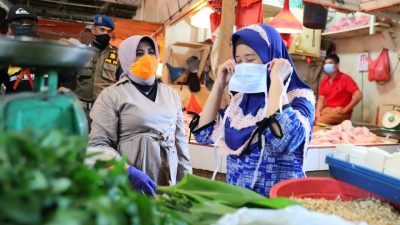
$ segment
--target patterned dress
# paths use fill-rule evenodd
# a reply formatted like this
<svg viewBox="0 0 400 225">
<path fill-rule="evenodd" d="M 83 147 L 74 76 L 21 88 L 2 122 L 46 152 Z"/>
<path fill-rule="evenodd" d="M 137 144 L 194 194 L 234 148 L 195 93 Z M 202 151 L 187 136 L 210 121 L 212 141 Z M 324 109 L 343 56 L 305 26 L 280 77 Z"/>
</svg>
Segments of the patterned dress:
<svg viewBox="0 0 400 225">
<path fill-rule="evenodd" d="M 257 179 L 253 189 L 251 185 L 258 160 L 260 159 L 261 149 L 256 141 L 251 143 L 248 149 L 243 150 L 240 154 L 232 153 L 236 149 L 240 148 L 241 141 L 234 141 L 248 138 L 250 133 L 256 129 L 255 121 L 260 121 L 265 103 L 264 94 L 243 94 L 239 93 L 234 96 L 230 104 L 233 104 L 231 114 L 227 116 L 225 127 L 225 139 L 226 145 L 220 144 L 220 153 L 227 155 L 227 182 L 231 184 L 253 190 L 262 195 L 269 196 L 270 188 L 275 184 L 286 179 L 304 177 L 304 173 L 302 169 L 304 155 L 305 145 L 308 145 L 311 135 L 311 129 L 312 119 L 315 100 L 312 91 L 304 89 L 300 90 L 296 89 L 289 93 L 289 99 L 292 98 L 291 104 L 284 107 L 282 114 L 278 113 L 274 115 L 282 130 L 282 138 L 276 137 L 269 127 L 263 131 L 262 136 L 265 140 L 265 150 L 262 156 L 260 166 L 257 172 Z M 220 128 L 220 123 L 217 121 L 197 129 L 193 132 L 198 143 L 203 144 L 213 144 L 219 136 Z M 221 109 L 219 122 L 226 111 Z M 301 91 L 303 95 L 298 95 Z"/>
<path fill-rule="evenodd" d="M 287 49 L 278 32 L 272 26 L 255 24 L 246 27 L 233 34 L 232 43 L 235 47 L 238 42 L 242 43 L 253 49 L 265 65 L 275 59 L 284 58 L 290 62 L 294 71 L 288 76 L 282 76 L 284 88 L 280 98 L 287 98 L 289 103 L 268 118 L 265 118 L 266 106 L 265 102 L 268 97 L 269 88 L 271 84 L 270 75 L 267 70 L 267 90 L 263 93 L 249 94 L 237 93 L 232 97 L 227 109 L 221 111 L 215 121 L 198 129 L 194 119 L 191 127 L 197 141 L 202 144 L 217 144 L 220 155 L 227 155 L 227 182 L 234 185 L 250 189 L 262 195 L 269 196 L 269 191 L 274 184 L 287 179 L 304 177 L 303 166 L 304 156 L 310 140 L 314 115 L 315 96 L 310 87 L 303 82 L 299 77 Z M 271 127 L 280 127 L 280 132 L 271 129 Z M 233 47 L 233 57 L 237 48 Z"/>
</svg>

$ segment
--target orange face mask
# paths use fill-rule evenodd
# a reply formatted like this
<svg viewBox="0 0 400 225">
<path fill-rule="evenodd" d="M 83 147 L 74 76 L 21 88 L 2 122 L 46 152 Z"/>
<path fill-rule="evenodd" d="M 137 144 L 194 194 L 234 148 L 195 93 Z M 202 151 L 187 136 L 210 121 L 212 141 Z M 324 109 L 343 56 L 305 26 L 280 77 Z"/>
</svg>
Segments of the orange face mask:
<svg viewBox="0 0 400 225">
<path fill-rule="evenodd" d="M 158 63 L 157 59 L 153 56 L 149 55 L 145 55 L 137 61 L 133 63 L 132 63 L 131 67 L 130 72 L 136 76 L 144 80 L 149 80 L 155 73 L 157 69 Z"/>
</svg>

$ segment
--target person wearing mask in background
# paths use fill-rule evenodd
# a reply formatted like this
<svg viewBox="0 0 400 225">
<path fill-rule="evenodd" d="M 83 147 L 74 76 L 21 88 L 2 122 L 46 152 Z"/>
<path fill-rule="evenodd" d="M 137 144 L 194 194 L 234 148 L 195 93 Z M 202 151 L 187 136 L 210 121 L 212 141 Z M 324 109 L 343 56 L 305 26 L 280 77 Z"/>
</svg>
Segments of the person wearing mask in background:
<svg viewBox="0 0 400 225">
<path fill-rule="evenodd" d="M 22 36 L 33 37 L 38 37 L 38 17 L 35 11 L 29 6 L 16 5 L 11 7 L 7 15 L 8 29 L 9 27 L 8 34 L 10 36 L 18 37 Z M 34 91 L 34 84 L 35 74 L 34 68 L 24 68 L 17 66 L 13 66 L 11 65 L 0 70 L 0 85 L 3 84 L 6 88 L 5 92 L 6 94 L 30 91 Z"/>
<path fill-rule="evenodd" d="M 20 36 L 24 36 L 38 38 L 38 18 L 36 12 L 31 8 L 27 6 L 21 6 L 17 5 L 10 8 L 9 13 L 7 17 L 9 30 L 8 32 L 9 36 L 19 37 Z M 35 68 L 23 68 L 16 66 L 9 66 L 2 69 L 0 67 L 0 85 L 3 84 L 6 88 L 5 93 L 14 93 L 26 91 L 34 91 Z M 71 72 L 60 71 L 58 81 L 59 91 L 63 91 L 67 89 L 72 89 L 76 86 L 75 83 L 75 72 Z"/>
<path fill-rule="evenodd" d="M 353 109 L 362 99 L 362 93 L 353 79 L 348 75 L 339 70 L 339 66 L 340 58 L 335 54 L 325 57 L 324 71 L 327 75 L 321 80 L 315 114 L 316 119 L 316 123 L 320 123 L 333 125 L 338 124 L 345 120 L 350 120 L 352 115 Z"/>
<path fill-rule="evenodd" d="M 131 36 L 123 41 L 119 46 L 118 55 L 123 71 L 121 78 L 117 83 L 105 89 L 98 97 L 90 113 L 92 124 L 89 140 L 90 147 L 104 148 L 104 152 L 111 151 L 115 153 L 117 159 L 126 154 L 128 160 L 127 171 L 131 184 L 139 191 L 154 195 L 157 185 L 174 185 L 187 173 L 192 173 L 192 168 L 189 158 L 189 151 L 184 128 L 181 102 L 176 92 L 170 87 L 160 82 L 156 77 L 156 71 L 158 64 L 158 50 L 156 42 L 150 36 Z"/>
<path fill-rule="evenodd" d="M 89 120 L 89 113 L 97 97 L 103 89 L 113 84 L 117 81 L 117 70 L 119 65 L 118 58 L 117 48 L 111 45 L 110 44 L 111 35 L 114 29 L 114 22 L 110 17 L 103 15 L 96 15 L 94 18 L 94 24 L 92 28 L 92 32 L 94 36 L 91 46 L 95 48 L 97 52 L 88 66 L 77 73 L 77 85 L 75 92 L 81 101 L 86 114 Z"/>
<path fill-rule="evenodd" d="M 200 117 L 195 118 L 190 125 L 191 130 L 195 136 L 197 142 L 201 144 L 215 144 L 220 154 L 227 155 L 227 183 L 252 190 L 264 196 L 269 196 L 270 188 L 275 184 L 284 180 L 304 177 L 303 165 L 304 155 L 311 137 L 314 114 L 315 97 L 311 89 L 299 77 L 289 54 L 279 33 L 269 25 L 248 25 L 232 35 L 233 59 L 229 59 L 218 67 L 216 79 Z M 231 99 L 227 107 L 221 110 L 220 106 L 224 90 L 228 85 L 231 95 Z"/>
</svg>

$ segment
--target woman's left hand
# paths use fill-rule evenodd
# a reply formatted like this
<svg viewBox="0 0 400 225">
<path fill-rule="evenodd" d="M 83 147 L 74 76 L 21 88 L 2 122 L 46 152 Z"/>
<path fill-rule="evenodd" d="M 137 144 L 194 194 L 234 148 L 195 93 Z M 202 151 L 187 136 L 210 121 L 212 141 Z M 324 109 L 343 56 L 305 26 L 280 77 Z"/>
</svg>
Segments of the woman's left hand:
<svg viewBox="0 0 400 225">
<path fill-rule="evenodd" d="M 292 70 L 292 67 L 290 63 L 287 59 L 281 58 L 276 58 L 271 61 L 271 62 L 268 69 L 271 71 L 271 79 L 274 80 L 278 80 L 282 82 L 289 76 Z"/>
</svg>

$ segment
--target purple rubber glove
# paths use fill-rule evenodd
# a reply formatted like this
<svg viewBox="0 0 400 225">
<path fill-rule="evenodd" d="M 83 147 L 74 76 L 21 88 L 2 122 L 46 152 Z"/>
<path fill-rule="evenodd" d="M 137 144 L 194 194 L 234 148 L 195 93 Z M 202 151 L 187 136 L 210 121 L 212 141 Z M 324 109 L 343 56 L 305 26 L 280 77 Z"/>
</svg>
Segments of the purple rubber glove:
<svg viewBox="0 0 400 225">
<path fill-rule="evenodd" d="M 142 192 L 148 195 L 153 196 L 155 195 L 156 185 L 154 181 L 145 173 L 139 170 L 132 166 L 131 165 L 128 169 L 128 176 L 131 183 L 137 191 Z"/>
</svg>

